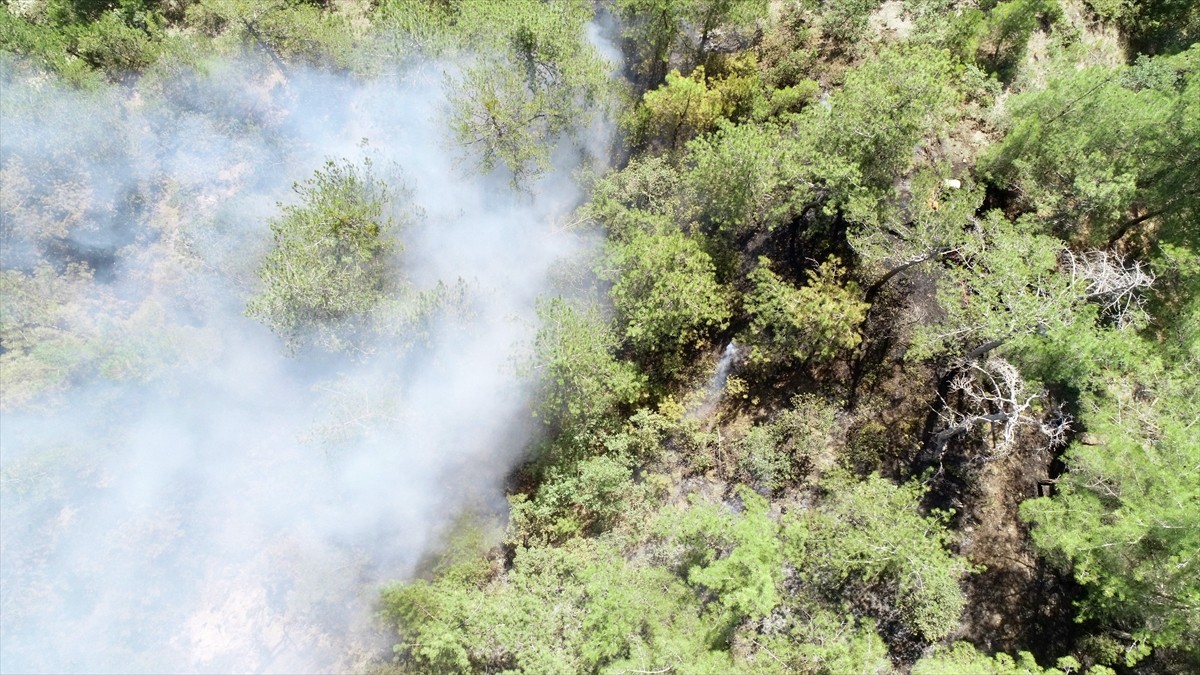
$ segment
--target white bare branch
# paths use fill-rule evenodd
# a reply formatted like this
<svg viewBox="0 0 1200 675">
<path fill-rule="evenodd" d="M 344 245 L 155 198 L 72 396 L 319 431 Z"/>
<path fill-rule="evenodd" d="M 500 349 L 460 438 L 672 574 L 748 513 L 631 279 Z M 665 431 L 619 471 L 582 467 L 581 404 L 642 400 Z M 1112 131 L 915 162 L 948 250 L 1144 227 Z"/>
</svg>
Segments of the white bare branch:
<svg viewBox="0 0 1200 675">
<path fill-rule="evenodd" d="M 968 362 L 950 384 L 950 394 L 961 394 L 964 405 L 956 407 L 945 401 L 939 414 L 946 426 L 936 437 L 939 444 L 943 444 L 951 438 L 985 424 L 991 427 L 995 439 L 988 460 L 1005 456 L 1015 445 L 1019 432 L 1025 428 L 1035 429 L 1045 437 L 1047 447 L 1052 447 L 1063 443 L 1070 424 L 1068 416 L 1057 411 L 1043 419 L 1033 414 L 1034 402 L 1044 397 L 1044 392 L 1030 392 L 1016 367 L 1001 358 L 993 357 L 981 364 L 977 361 Z"/>
<path fill-rule="evenodd" d="M 1121 328 L 1137 323 L 1143 315 L 1142 309 L 1145 302 L 1144 291 L 1150 288 L 1155 280 L 1153 274 L 1144 268 L 1140 262 L 1135 262 L 1128 266 L 1113 252 L 1101 250 L 1076 253 L 1063 249 L 1063 265 L 1077 284 L 1083 285 L 1086 299 L 1100 304 L 1102 315 L 1113 319 Z"/>
</svg>

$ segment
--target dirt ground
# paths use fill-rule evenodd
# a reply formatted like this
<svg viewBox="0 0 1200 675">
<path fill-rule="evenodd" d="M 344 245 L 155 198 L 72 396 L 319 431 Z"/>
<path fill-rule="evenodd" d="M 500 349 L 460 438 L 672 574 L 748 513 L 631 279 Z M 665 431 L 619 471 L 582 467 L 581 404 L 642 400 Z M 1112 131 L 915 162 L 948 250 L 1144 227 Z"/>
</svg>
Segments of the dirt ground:
<svg viewBox="0 0 1200 675">
<path fill-rule="evenodd" d="M 1030 651 L 1043 662 L 1050 662 L 1070 649 L 1073 635 L 1080 628 L 1073 621 L 1072 601 L 1079 591 L 1070 580 L 1040 561 L 1033 551 L 1027 528 L 1018 515 L 1021 502 L 1047 492 L 1053 458 L 1049 451 L 1025 449 L 971 469 L 970 487 L 962 494 L 959 519 L 960 552 L 984 570 L 968 578 L 966 589 L 968 601 L 956 639 L 967 640 L 986 652 Z"/>
</svg>

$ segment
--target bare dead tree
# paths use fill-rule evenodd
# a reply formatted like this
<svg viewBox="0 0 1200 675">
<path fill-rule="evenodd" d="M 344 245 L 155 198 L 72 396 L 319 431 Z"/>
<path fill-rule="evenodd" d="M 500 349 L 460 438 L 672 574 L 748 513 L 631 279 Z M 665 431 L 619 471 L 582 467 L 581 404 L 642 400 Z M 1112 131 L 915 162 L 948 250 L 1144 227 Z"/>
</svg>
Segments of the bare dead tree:
<svg viewBox="0 0 1200 675">
<path fill-rule="evenodd" d="M 1137 261 L 1127 266 L 1119 256 L 1110 251 L 1100 250 L 1076 253 L 1064 248 L 1062 256 L 1062 266 L 1071 276 L 1074 283 L 1083 287 L 1086 300 L 1100 303 L 1102 315 L 1115 321 L 1118 326 L 1123 328 L 1138 322 L 1143 313 L 1142 309 L 1145 302 L 1144 290 L 1150 289 L 1156 278 Z"/>
<path fill-rule="evenodd" d="M 1015 366 L 998 357 L 992 357 L 982 364 L 977 361 L 969 361 L 950 383 L 950 394 L 960 394 L 964 404 L 956 407 L 944 401 L 939 415 L 946 427 L 934 437 L 939 452 L 950 439 L 986 424 L 993 431 L 993 447 L 986 459 L 1001 458 L 1013 449 L 1021 429 L 1034 429 L 1046 438 L 1046 448 L 1061 445 L 1070 426 L 1070 418 L 1059 411 L 1044 418 L 1034 415 L 1034 403 L 1046 395 L 1041 391 L 1031 392 Z"/>
</svg>

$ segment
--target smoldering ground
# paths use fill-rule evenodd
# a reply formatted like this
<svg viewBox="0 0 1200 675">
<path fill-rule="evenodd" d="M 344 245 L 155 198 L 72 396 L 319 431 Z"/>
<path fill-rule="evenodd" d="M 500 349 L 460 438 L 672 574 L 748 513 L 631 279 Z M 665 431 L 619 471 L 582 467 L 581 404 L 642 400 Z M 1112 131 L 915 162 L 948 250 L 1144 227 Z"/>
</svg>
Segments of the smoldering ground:
<svg viewBox="0 0 1200 675">
<path fill-rule="evenodd" d="M 501 482 L 536 428 L 528 413 L 528 390 L 513 366 L 534 328 L 533 308 L 555 262 L 578 253 L 581 240 L 557 224 L 580 197 L 569 176 L 583 159 L 569 142 L 555 156 L 555 171 L 525 193 L 511 191 L 504 176 L 480 176 L 456 161 L 443 126 L 442 67 L 434 65 L 365 80 L 315 71 L 293 70 L 285 81 L 261 63 L 241 60 L 94 92 L 80 92 L 3 67 L 3 261 L 2 586 L 2 658 L 4 671 L 290 671 L 354 668 L 373 653 L 368 621 L 379 583 L 408 575 L 436 532 L 464 507 L 496 508 L 503 503 Z M 396 235 L 403 248 L 393 263 L 415 293 L 443 285 L 445 302 L 405 333 L 365 342 L 355 353 L 336 357 L 288 356 L 277 337 L 243 314 L 247 298 L 257 292 L 255 269 L 270 246 L 269 220 L 297 197 L 289 188 L 333 157 L 359 162 L 365 155 L 411 190 L 411 202 L 390 208 L 419 208 L 423 215 Z"/>
</svg>

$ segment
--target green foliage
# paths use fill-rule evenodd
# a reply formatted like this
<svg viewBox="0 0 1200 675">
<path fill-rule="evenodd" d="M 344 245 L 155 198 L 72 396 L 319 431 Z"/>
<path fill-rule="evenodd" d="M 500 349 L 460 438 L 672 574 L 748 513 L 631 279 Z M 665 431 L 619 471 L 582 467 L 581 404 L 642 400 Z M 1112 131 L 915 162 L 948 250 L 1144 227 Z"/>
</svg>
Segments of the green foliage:
<svg viewBox="0 0 1200 675">
<path fill-rule="evenodd" d="M 764 82 L 778 90 L 789 86 L 801 84 L 804 80 L 813 77 L 812 71 L 818 65 L 812 44 L 813 32 L 810 28 L 810 17 L 804 12 L 802 2 L 781 3 L 778 18 L 768 24 L 761 41 L 756 49 L 762 68 Z"/>
<path fill-rule="evenodd" d="M 848 241 L 860 257 L 864 268 L 882 273 L 886 280 L 894 273 L 950 253 L 971 239 L 976 213 L 983 203 L 984 191 L 981 186 L 968 181 L 956 188 L 947 184 L 948 178 L 939 171 L 923 170 L 915 176 L 905 194 L 897 194 L 897 201 L 906 202 L 903 208 L 890 209 L 882 222 L 856 223 L 847 234 Z"/>
<path fill-rule="evenodd" d="M 848 449 L 838 447 L 838 408 L 817 397 L 751 387 L 727 417 L 688 415 L 676 400 L 708 343 L 737 329 L 757 366 L 780 369 L 828 363 L 871 340 L 896 381 L 931 369 L 911 361 L 938 356 L 943 363 L 1001 344 L 1025 376 L 1051 387 L 1079 411 L 1057 493 L 1021 506 L 1038 550 L 1087 589 L 1078 618 L 1093 623 L 1075 652 L 1105 665 L 1129 667 L 1152 651 L 1194 666 L 1200 637 L 1198 449 L 1200 320 L 1196 169 L 1200 164 L 1200 10 L 1195 2 L 1085 0 L 1091 19 L 1054 0 L 906 0 L 914 28 L 901 45 L 873 38 L 868 24 L 879 0 L 616 0 L 636 92 L 624 121 L 634 153 L 625 167 L 595 181 L 583 216 L 602 224 L 609 242 L 598 273 L 611 287 L 614 316 L 558 298 L 543 301 L 528 370 L 546 433 L 517 477 L 504 552 L 454 540 L 430 578 L 392 587 L 383 595 L 382 616 L 399 631 L 396 667 L 419 672 L 889 672 L 893 669 L 877 620 L 933 643 L 953 634 L 966 599 L 959 584 L 972 567 L 950 551 L 947 513 L 921 513 L 922 487 L 872 476 L 861 482 L 828 470 L 837 454 L 872 467 L 918 443 L 912 393 L 872 390 Z M 0 5 L 1 66 L 19 78 L 43 67 L 78 85 L 171 69 L 246 48 L 269 57 L 285 78 L 293 63 L 377 73 L 396 61 L 438 58 L 452 65 L 446 114 L 452 135 L 484 171 L 505 170 L 523 187 L 550 168 L 550 154 L 610 99 L 612 70 L 588 39 L 596 4 L 585 0 L 388 0 L 365 4 L 278 0 L 48 0 Z M 405 333 L 456 293 L 448 286 L 413 295 L 393 266 L 406 194 L 363 165 L 332 161 L 296 188 L 297 200 L 271 221 L 274 246 L 259 268 L 263 291 L 246 308 L 296 349 L 364 347 L 359 337 Z M 0 273 L 0 361 L 4 410 L 43 403 L 80 380 L 162 378 L 203 341 L 187 330 L 166 330 L 162 311 L 98 286 L 84 266 Z M 82 176 L 42 182 L 42 157 L 4 160 L 5 264 L 29 252 L 55 252 L 89 221 L 95 199 L 76 188 Z M 1114 261 L 1152 266 L 1159 278 L 1136 330 L 1116 330 L 1073 263 L 1104 246 Z M 1071 656 L 1044 670 L 1028 653 L 987 655 L 959 642 L 935 647 L 913 672 L 1070 673 L 1081 667 Z M 5 490 L 65 514 L 67 465 L 53 451 L 3 467 Z M 759 254 L 844 251 L 847 242 L 856 256 L 827 259 L 794 287 Z M 1071 32 L 1095 18 L 1119 29 L 1131 64 L 1106 68 L 1088 45 L 1105 31 Z M 889 342 L 862 331 L 869 302 L 879 302 L 879 322 L 911 342 L 899 364 Z M 649 378 L 618 354 L 635 359 L 655 376 L 658 412 L 647 409 Z M 902 388 L 879 380 L 864 356 L 865 387 Z M 1049 43 L 1049 58 L 1027 53 L 1040 30 Z M 893 324 L 892 302 L 906 292 L 908 312 Z M 911 285 L 883 285 L 918 264 Z M 745 480 L 768 498 L 720 481 Z M 710 495 L 676 509 L 690 491 Z M 729 430 L 759 419 L 741 438 Z M 865 295 L 851 278 L 873 282 Z"/>
<path fill-rule="evenodd" d="M 774 631 L 759 635 L 740 635 L 735 644 L 740 668 L 751 672 L 769 674 L 811 673 L 830 674 L 850 673 L 882 675 L 895 672 L 886 646 L 876 630 L 876 622 L 870 618 L 858 620 L 831 610 L 816 609 L 804 620 L 797 620 L 784 631 Z"/>
<path fill-rule="evenodd" d="M 963 673 L 987 673 L 993 675 L 1063 675 L 1079 671 L 1080 667 L 1073 657 L 1062 657 L 1058 663 L 1061 668 L 1041 668 L 1029 652 L 1020 652 L 1016 659 L 1002 652 L 991 656 L 978 652 L 970 643 L 958 642 L 949 647 L 939 647 L 931 654 L 922 658 L 913 667 L 913 675 L 959 675 Z"/>
<path fill-rule="evenodd" d="M 1117 665 L 1125 662 L 1126 646 L 1114 637 L 1110 635 L 1098 634 L 1089 634 L 1079 640 L 1079 649 L 1086 657 L 1100 665 L 1107 666 Z"/>
<path fill-rule="evenodd" d="M 1186 247 L 1163 244 L 1158 248 L 1162 256 L 1155 261 L 1157 276 L 1149 310 L 1156 322 L 1156 329 L 1164 355 L 1181 362 L 1200 362 L 1200 255 Z"/>
<path fill-rule="evenodd" d="M 679 513 L 669 511 L 660 516 L 658 532 L 681 549 L 681 569 L 690 583 L 708 589 L 717 599 L 712 608 L 714 623 L 714 639 L 720 639 L 744 620 L 760 620 L 769 614 L 780 601 L 779 588 L 784 576 L 783 553 L 778 524 L 770 517 L 766 500 L 743 487 L 738 493 L 744 509 L 736 515 L 718 506 L 697 504 Z"/>
<path fill-rule="evenodd" d="M 830 42 L 833 49 L 844 49 L 865 38 L 870 15 L 882 4 L 882 0 L 805 0 L 803 4 L 807 11 L 818 17 L 821 32 L 826 40 Z"/>
<path fill-rule="evenodd" d="M 801 395 L 792 399 L 790 408 L 779 413 L 770 423 L 753 427 L 741 441 L 739 463 L 757 486 L 770 493 L 775 493 L 804 477 L 825 469 L 829 463 L 836 413 L 835 407 L 811 395 Z"/>
<path fill-rule="evenodd" d="M 395 289 L 398 283 L 388 257 L 395 248 L 392 198 L 405 198 L 403 190 L 393 190 L 375 174 L 369 159 L 361 167 L 345 160 L 338 162 L 330 160 L 309 179 L 293 186 L 300 203 L 282 206 L 282 214 L 270 222 L 274 245 L 257 272 L 265 288 L 247 304 L 247 314 L 262 321 L 283 338 L 291 351 L 312 344 L 331 350 L 342 350 L 351 344 L 357 331 L 365 326 L 369 313 Z"/>
<path fill-rule="evenodd" d="M 510 544 L 522 546 L 544 546 L 558 544 L 577 536 L 594 536 L 637 517 L 645 509 L 648 498 L 658 496 L 659 485 L 652 481 L 634 481 L 634 466 L 658 456 L 666 434 L 675 426 L 661 414 L 641 408 L 622 429 L 609 431 L 595 430 L 587 438 L 565 432 L 543 449 L 537 486 L 532 494 L 519 493 L 509 497 L 511 510 L 507 537 Z"/>
<path fill-rule="evenodd" d="M 980 167 L 988 176 L 1019 191 L 1026 205 L 1058 235 L 1098 244 L 1122 236 L 1135 219 L 1148 214 L 1158 214 L 1165 221 L 1164 238 L 1178 242 L 1195 241 L 1193 224 L 1199 198 L 1192 178 L 1200 153 L 1200 47 L 1170 59 L 1147 61 L 1124 73 L 1100 68 L 1074 70 L 1054 79 L 1043 89 L 1016 96 L 1006 105 L 1011 124 L 1003 141 L 982 157 Z"/>
<path fill-rule="evenodd" d="M 937 297 L 942 316 L 939 321 L 923 324 L 916 329 L 909 352 L 909 357 L 922 358 L 942 353 L 963 355 L 990 343 L 999 344 L 1016 337 L 1059 329 L 1074 324 L 1079 317 L 1078 312 L 1086 297 L 1080 280 L 1059 271 L 1057 260 L 1064 247 L 1058 239 L 1034 233 L 1027 221 L 1012 223 L 993 210 L 978 222 L 976 232 L 955 249 L 954 261 L 947 264 L 938 280 Z"/>
<path fill-rule="evenodd" d="M 706 72 L 710 73 L 710 85 L 722 95 L 725 109 L 724 117 L 734 122 L 740 122 L 750 118 L 752 114 L 762 106 L 765 95 L 760 69 L 752 51 L 736 55 L 726 55 L 710 57 Z"/>
<path fill-rule="evenodd" d="M 479 588 L 465 587 L 451 580 L 418 581 L 385 590 L 381 615 L 396 627 L 402 640 L 394 647 L 401 658 L 423 672 L 501 669 L 545 673 L 589 672 L 601 669 L 617 672 L 633 667 L 662 668 L 664 664 L 687 671 L 709 672 L 729 669 L 728 657 L 710 651 L 701 637 L 705 634 L 691 590 L 664 569 L 627 561 L 619 550 L 600 540 L 577 540 L 557 548 L 518 548 L 510 573 Z"/>
<path fill-rule="evenodd" d="M 713 261 L 692 238 L 676 230 L 660 234 L 637 234 L 627 242 L 611 244 L 601 276 L 614 282 L 610 294 L 626 339 L 635 350 L 644 356 L 677 357 L 704 344 L 713 333 L 726 327 L 731 312 L 728 292 L 717 282 Z"/>
<path fill-rule="evenodd" d="M 950 118 L 958 95 L 951 85 L 954 78 L 949 56 L 941 50 L 919 48 L 889 50 L 847 74 L 845 87 L 829 97 L 829 106 L 809 106 L 782 116 L 789 124 L 721 124 L 715 135 L 702 136 L 729 114 L 720 79 L 708 82 L 698 70 L 690 78 L 671 73 L 665 86 L 646 94 L 635 125 L 645 135 L 657 128 L 672 148 L 693 135 L 701 135 L 688 146 L 685 161 L 688 192 L 694 196 L 705 223 L 733 238 L 790 221 L 813 201 L 822 200 L 828 213 L 841 208 L 854 220 L 877 221 L 880 201 L 891 189 L 894 176 L 907 170 L 913 161 L 914 149 L 922 140 L 941 132 Z M 780 109 L 813 98 L 816 92 L 811 88 L 755 98 L 759 116 L 771 116 L 770 108 Z"/>
<path fill-rule="evenodd" d="M 676 548 L 675 556 L 690 581 L 717 593 L 717 629 L 727 631 L 746 620 L 763 619 L 783 599 L 779 589 L 789 565 L 808 583 L 826 591 L 844 588 L 848 581 L 866 585 L 859 592 L 874 587 L 894 595 L 904 624 L 930 641 L 940 640 L 956 626 L 965 601 L 958 582 L 971 569 L 966 562 L 945 550 L 950 538 L 943 527 L 947 514 L 920 515 L 917 509 L 924 490 L 914 484 L 899 487 L 875 475 L 862 482 L 834 478 L 826 483 L 831 495 L 818 511 L 804 513 L 779 525 L 769 516 L 767 501 L 743 488 L 739 494 L 745 509 L 736 516 L 716 506 L 695 505 L 683 513 L 665 513 L 658 529 Z"/>
<path fill-rule="evenodd" d="M 586 459 L 574 465 L 554 465 L 541 478 L 541 484 L 534 499 L 529 501 L 524 495 L 510 496 L 511 515 L 509 540 L 527 546 L 534 543 L 544 545 L 589 533 L 594 534 L 609 529 L 628 508 L 636 488 L 632 480 L 632 470 L 626 462 L 614 457 L 600 456 Z"/>
<path fill-rule="evenodd" d="M 624 21 L 626 38 L 637 48 L 633 61 L 643 77 L 654 85 L 665 75 L 672 52 L 682 37 L 682 28 L 686 15 L 688 0 L 618 0 L 617 7 Z"/>
<path fill-rule="evenodd" d="M 772 118 L 788 118 L 793 116 L 809 105 L 818 101 L 821 93 L 821 86 L 817 81 L 809 79 L 803 79 L 791 85 L 771 90 L 763 96 L 756 99 L 753 114 L 755 120 L 764 120 Z"/>
<path fill-rule="evenodd" d="M 712 130 L 718 121 L 729 113 L 728 103 L 722 91 L 714 86 L 710 88 L 703 66 L 698 66 L 689 76 L 684 76 L 676 69 L 667 74 L 665 84 L 644 94 L 641 105 L 636 111 L 634 117 L 626 123 L 637 140 L 645 140 L 657 131 L 663 135 L 665 146 L 671 149 L 680 147 L 693 137 Z"/>
<path fill-rule="evenodd" d="M 1199 658 L 1194 646 L 1200 643 L 1200 580 L 1195 552 L 1200 549 L 1200 483 L 1194 468 L 1200 464 L 1200 437 L 1194 423 L 1200 416 L 1200 390 L 1193 363 L 1177 368 L 1163 368 L 1162 363 L 1133 351 L 1123 362 L 1109 359 L 1093 361 L 1080 419 L 1088 436 L 1071 446 L 1065 457 L 1069 470 L 1059 481 L 1056 496 L 1025 502 L 1021 514 L 1034 524 L 1033 542 L 1070 568 L 1078 581 L 1089 589 L 1080 618 L 1102 618 L 1126 627 L 1135 639 L 1127 658 L 1131 663 L 1147 651 L 1136 649 L 1141 645 L 1172 647 Z"/>
<path fill-rule="evenodd" d="M 186 22 L 204 33 L 239 45 L 250 44 L 267 53 L 286 76 L 288 63 L 297 62 L 348 69 L 354 65 L 354 33 L 346 17 L 330 12 L 322 11 L 320 7 L 298 0 L 269 0 L 265 2 L 253 2 L 249 0 L 201 0 L 187 8 Z"/>
<path fill-rule="evenodd" d="M 915 43 L 926 44 L 949 51 L 960 62 L 967 64 L 976 62 L 986 29 L 986 13 L 979 8 L 963 6 L 953 0 L 904 0 L 904 6 L 907 14 L 914 20 L 914 30 L 910 39 Z"/>
<path fill-rule="evenodd" d="M 419 580 L 402 587 L 389 589 L 383 592 L 384 615 L 399 627 L 410 641 L 408 645 L 396 645 L 395 650 L 409 649 L 408 655 L 413 661 L 431 669 L 449 672 L 467 670 L 470 666 L 466 643 L 458 615 L 468 613 L 469 592 L 463 588 L 436 588 L 427 582 Z"/>
<path fill-rule="evenodd" d="M 767 0 L 617 0 L 617 8 L 624 21 L 626 37 L 636 49 L 633 62 L 645 81 L 655 85 L 663 77 L 673 54 L 681 53 L 694 59 L 692 63 L 699 63 L 710 49 L 712 38 L 720 31 L 734 31 L 752 26 L 755 22 L 767 14 Z"/>
<path fill-rule="evenodd" d="M 793 287 L 770 270 L 770 260 L 760 257 L 759 265 L 748 277 L 754 288 L 743 302 L 752 320 L 744 340 L 751 346 L 751 360 L 757 363 L 784 366 L 797 362 L 804 364 L 827 361 L 862 342 L 858 330 L 869 306 L 860 300 L 861 294 L 856 282 L 844 280 L 845 271 L 836 257 L 832 257 L 808 273 L 808 284 L 799 288 Z"/>
<path fill-rule="evenodd" d="M 979 43 L 976 59 L 987 71 L 996 75 L 1003 81 L 1007 82 L 1012 80 L 1021 61 L 1025 56 L 1026 48 L 1033 31 L 1043 24 L 1049 24 L 1061 18 L 1062 11 L 1057 0 L 1009 0 L 998 4 L 990 10 L 980 28 Z"/>
<path fill-rule="evenodd" d="M 198 51 L 217 46 L 230 51 L 248 44 L 267 52 L 286 76 L 286 61 L 347 68 L 362 64 L 354 52 L 355 30 L 341 13 L 302 0 L 272 0 L 268 2 L 250 2 L 246 0 L 208 0 L 173 2 L 126 0 L 119 2 L 52 1 L 43 3 L 22 3 L 20 17 L 7 7 L 0 9 L 0 47 L 30 56 L 77 84 L 94 83 L 93 68 L 115 79 L 150 68 L 161 59 L 192 60 Z"/>
<path fill-rule="evenodd" d="M 791 155 L 800 148 L 781 127 L 767 124 L 725 124 L 716 133 L 696 139 L 688 147 L 687 183 L 705 220 L 716 230 L 726 233 L 732 238 L 774 227 L 787 219 L 811 198 L 811 193 L 789 175 L 802 160 Z"/>
<path fill-rule="evenodd" d="M 551 148 L 563 133 L 586 127 L 588 118 L 605 93 L 610 68 L 586 39 L 583 31 L 591 15 L 585 3 L 574 0 L 562 0 L 546 3 L 526 1 L 497 4 L 468 5 L 459 18 L 468 46 L 477 38 L 488 48 L 485 56 L 465 69 L 460 77 L 450 79 L 449 125 L 457 140 L 478 158 L 481 170 L 487 172 L 502 165 L 511 172 L 513 185 L 522 185 L 547 170 Z M 471 25 L 486 17 L 486 28 Z"/>
<path fill-rule="evenodd" d="M 451 53 L 456 45 L 465 41 L 461 25 L 463 12 L 469 12 L 479 3 L 428 2 L 424 0 L 382 0 L 375 4 L 371 19 L 373 23 L 385 37 L 392 37 L 393 43 L 382 42 L 398 59 L 439 57 Z"/>
<path fill-rule="evenodd" d="M 568 123 L 567 108 L 554 108 L 548 90 L 528 88 L 522 75 L 500 63 L 467 69 L 461 80 L 454 84 L 451 102 L 452 128 L 460 143 L 478 152 L 480 169 L 485 172 L 493 171 L 499 164 L 506 167 L 513 173 L 513 180 L 516 185 L 546 170 L 549 159 L 542 142 L 565 129 Z"/>
<path fill-rule="evenodd" d="M 539 304 L 538 312 L 541 323 L 535 342 L 531 370 L 541 385 L 539 414 L 547 424 L 553 425 L 567 444 L 580 445 L 593 441 L 600 431 L 616 428 L 619 412 L 643 396 L 645 381 L 632 364 L 616 359 L 613 354 L 618 341 L 594 307 L 578 309 L 559 297 Z"/>
<path fill-rule="evenodd" d="M 788 556 L 812 581 L 832 587 L 853 580 L 885 586 L 895 592 L 895 602 L 905 625 L 930 641 L 941 640 L 956 626 L 966 601 L 959 582 L 971 569 L 967 562 L 945 550 L 951 539 L 943 527 L 950 514 L 935 511 L 929 516 L 920 515 L 918 508 L 924 489 L 913 483 L 899 487 L 873 474 L 860 484 L 832 477 L 824 483 L 831 496 L 824 506 L 808 520 L 805 535 L 791 545 Z"/>
<path fill-rule="evenodd" d="M 105 12 L 98 20 L 79 29 L 75 41 L 75 53 L 94 67 L 112 73 L 118 73 L 141 70 L 151 64 L 157 57 L 158 44 L 153 35 L 144 30 L 128 26 L 117 11 Z"/>
<path fill-rule="evenodd" d="M 118 68 L 141 66 L 146 59 L 152 57 L 154 49 L 146 35 L 124 25 L 114 12 L 108 16 L 103 27 L 65 26 L 33 21 L 18 15 L 7 5 L 0 6 L 0 50 L 26 56 L 38 65 L 56 73 L 73 85 L 97 87 L 101 79 L 94 69 L 98 65 L 111 65 Z M 105 52 L 106 45 L 114 49 L 111 55 Z M 78 48 L 81 40 L 83 51 Z"/>
<path fill-rule="evenodd" d="M 735 514 L 718 504 L 695 503 L 683 510 L 666 509 L 660 516 L 654 528 L 678 562 L 677 569 L 691 584 L 707 590 L 715 600 L 707 609 L 710 620 L 709 640 L 725 641 L 735 628 L 746 620 L 757 621 L 767 616 L 780 602 L 780 586 L 785 573 L 779 527 L 769 514 L 767 500 L 742 487 L 737 493 L 744 509 Z"/>
<path fill-rule="evenodd" d="M 1200 31 L 1200 8 L 1193 2 L 1185 0 L 1087 0 L 1087 4 L 1099 18 L 1119 26 L 1129 42 L 1129 54 L 1171 54 L 1186 50 L 1195 43 Z"/>
<path fill-rule="evenodd" d="M 713 130 L 725 121 L 737 121 L 747 118 L 764 104 L 761 80 L 752 54 L 713 61 L 712 66 L 698 66 L 686 77 L 677 70 L 666 73 L 666 82 L 643 94 L 640 103 L 625 116 L 623 123 L 630 136 L 630 143 L 635 146 L 678 151 L 691 139 Z"/>
<path fill-rule="evenodd" d="M 646 408 L 640 408 L 629 417 L 624 428 L 605 437 L 603 443 L 605 452 L 631 463 L 645 465 L 659 458 L 662 452 L 664 442 L 668 435 L 678 429 L 678 419 L 667 414 L 660 405 L 660 411 L 652 411 Z"/>
<path fill-rule="evenodd" d="M 401 634 L 395 650 L 403 662 L 423 671 L 506 668 L 537 672 L 620 671 L 635 664 L 638 669 L 671 667 L 684 672 L 728 671 L 735 667 L 724 646 L 735 645 L 738 665 L 773 672 L 891 671 L 886 651 L 870 620 L 849 620 L 823 604 L 820 593 L 832 593 L 850 579 L 897 595 L 905 623 L 931 640 L 939 638 L 955 624 L 963 599 L 956 583 L 968 567 L 946 551 L 941 516 L 921 517 L 916 509 L 922 490 L 912 485 L 900 488 L 875 476 L 865 483 L 837 480 L 830 498 L 817 512 L 798 512 L 779 523 L 766 500 L 745 488 L 739 490 L 740 510 L 696 502 L 684 509 L 665 508 L 650 527 L 651 543 L 635 546 L 649 555 L 627 556 L 609 536 L 565 540 L 554 548 L 517 546 L 510 570 L 492 577 L 488 565 L 457 563 L 441 566 L 434 581 L 415 581 L 385 590 L 381 613 Z M 585 513 L 589 499 L 611 504 L 603 486 L 619 484 L 622 472 L 598 469 L 553 489 L 566 507 L 560 514 Z M 524 517 L 532 507 L 517 499 L 515 513 Z M 819 593 L 796 593 L 796 579 Z M 587 464 L 615 466 L 607 460 L 589 460 Z"/>
<path fill-rule="evenodd" d="M 818 170 L 833 191 L 833 205 L 845 204 L 849 215 L 856 220 L 868 217 L 882 193 L 890 188 L 895 177 L 904 174 L 913 163 L 914 149 L 921 140 L 941 132 L 954 114 L 959 95 L 952 86 L 954 73 L 950 56 L 945 51 L 922 47 L 888 50 L 847 73 L 844 88 L 831 96 L 829 109 L 819 116 L 818 138 L 824 142 L 824 150 L 843 164 L 830 163 Z"/>
<path fill-rule="evenodd" d="M 592 187 L 591 200 L 585 207 L 585 213 L 603 225 L 610 239 L 626 242 L 637 234 L 660 234 L 675 229 L 677 222 L 686 221 L 689 210 L 685 197 L 682 175 L 662 156 L 633 159 L 624 169 L 607 174 Z"/>
<path fill-rule="evenodd" d="M 777 588 L 783 573 L 782 547 L 777 535 L 777 525 L 767 516 L 768 502 L 746 489 L 740 493 L 744 509 L 739 518 L 728 524 L 725 535 L 734 548 L 728 555 L 715 561 L 703 568 L 693 567 L 687 575 L 691 583 L 703 586 L 717 593 L 722 610 L 737 621 L 744 619 L 762 619 L 778 604 Z"/>
</svg>

